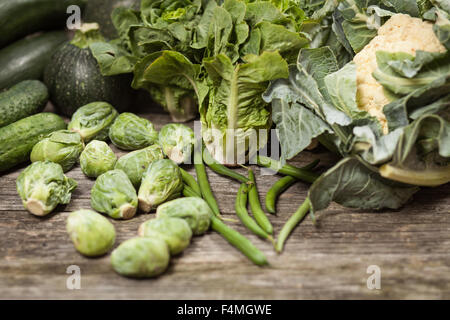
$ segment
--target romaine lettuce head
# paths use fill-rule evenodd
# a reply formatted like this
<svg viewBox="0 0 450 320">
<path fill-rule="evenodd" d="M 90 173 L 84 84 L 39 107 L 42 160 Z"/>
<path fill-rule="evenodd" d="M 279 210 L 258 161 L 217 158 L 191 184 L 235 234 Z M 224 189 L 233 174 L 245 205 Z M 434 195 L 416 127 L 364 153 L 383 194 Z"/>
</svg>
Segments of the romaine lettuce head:
<svg viewBox="0 0 450 320">
<path fill-rule="evenodd" d="M 221 163 L 234 164 L 247 158 L 252 154 L 267 143 L 267 132 L 272 123 L 269 105 L 263 101 L 262 96 L 270 81 L 288 76 L 288 65 L 278 52 L 264 52 L 261 56 L 251 55 L 244 57 L 245 63 L 233 65 L 231 61 L 226 55 L 222 54 L 204 61 L 205 67 L 208 73 L 211 89 L 206 103 L 200 109 L 202 125 L 202 133 L 205 144 L 212 156 Z"/>
</svg>

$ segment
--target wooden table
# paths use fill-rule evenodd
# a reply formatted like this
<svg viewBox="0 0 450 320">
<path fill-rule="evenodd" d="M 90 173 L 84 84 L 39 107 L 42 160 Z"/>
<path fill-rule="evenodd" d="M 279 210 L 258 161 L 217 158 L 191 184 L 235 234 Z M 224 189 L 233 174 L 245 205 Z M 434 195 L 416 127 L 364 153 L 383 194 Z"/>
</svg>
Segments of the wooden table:
<svg viewBox="0 0 450 320">
<path fill-rule="evenodd" d="M 66 219 L 70 211 L 90 207 L 90 190 L 94 182 L 84 176 L 78 166 L 67 174 L 78 181 L 79 186 L 73 194 L 71 203 L 44 218 L 35 217 L 24 210 L 15 188 L 15 180 L 24 166 L 0 176 L 0 299 L 311 299 L 450 298 L 450 185 L 422 190 L 400 211 L 371 212 L 348 209 L 334 204 L 321 215 L 315 227 L 308 217 L 294 232 L 281 255 L 275 253 L 271 244 L 256 238 L 238 223 L 227 223 L 248 236 L 268 257 L 271 266 L 264 268 L 256 267 L 217 234 L 212 232 L 204 236 L 194 238 L 189 248 L 181 255 L 172 259 L 169 270 L 158 279 L 134 280 L 121 277 L 112 270 L 108 255 L 97 259 L 85 258 L 76 252 L 65 230 Z M 276 232 L 307 196 L 307 184 L 298 183 L 283 194 L 278 203 L 278 216 L 270 216 Z M 208 171 L 209 177 L 222 213 L 227 217 L 234 217 L 234 202 L 238 184 Z M 139 224 L 153 216 L 142 214 L 129 221 L 113 221 L 117 231 L 117 244 L 136 235 Z M 297 165 L 305 164 L 314 158 L 320 158 L 323 165 L 331 165 L 335 160 L 330 154 L 320 151 L 305 152 L 292 162 Z M 66 270 L 69 265 L 78 265 L 81 271 L 81 290 L 68 290 L 66 286 L 67 275 Z M 381 271 L 381 290 L 367 289 L 367 267 L 377 265 Z M 256 175 L 261 199 L 279 176 L 262 176 Z M 166 114 L 146 114 L 158 128 L 171 121 Z"/>
</svg>

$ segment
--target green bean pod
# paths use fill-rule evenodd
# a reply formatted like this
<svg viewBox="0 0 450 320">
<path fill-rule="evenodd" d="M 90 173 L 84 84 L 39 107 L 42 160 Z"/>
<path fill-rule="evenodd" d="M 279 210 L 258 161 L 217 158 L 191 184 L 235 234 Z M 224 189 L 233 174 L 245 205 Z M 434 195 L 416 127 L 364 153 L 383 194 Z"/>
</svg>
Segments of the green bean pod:
<svg viewBox="0 0 450 320">
<path fill-rule="evenodd" d="M 310 202 L 308 197 L 304 202 L 298 209 L 289 219 L 285 224 L 279 234 L 275 248 L 277 252 L 281 253 L 283 249 L 285 242 L 289 236 L 302 219 L 306 216 L 310 209 Z"/>
<path fill-rule="evenodd" d="M 298 181 L 296 178 L 289 176 L 285 176 L 280 179 L 275 183 L 273 185 L 266 194 L 265 201 L 266 210 L 270 213 L 275 214 L 276 212 L 276 201 L 281 194 Z"/>
<path fill-rule="evenodd" d="M 273 228 L 270 222 L 265 213 L 261 207 L 260 201 L 257 189 L 255 177 L 253 172 L 250 168 L 249 173 L 249 177 L 253 184 L 249 190 L 249 201 L 251 210 L 256 221 L 261 228 L 269 234 L 273 234 Z"/>
<path fill-rule="evenodd" d="M 264 167 L 269 168 L 278 173 L 285 175 L 291 176 L 299 180 L 304 181 L 309 183 L 313 183 L 320 175 L 316 173 L 310 171 L 309 167 L 314 168 L 318 161 L 318 159 L 306 167 L 307 169 L 303 168 L 299 168 L 291 165 L 286 164 L 280 168 L 279 162 L 267 157 L 262 156 L 258 156 L 257 161 L 258 165 Z"/>
<path fill-rule="evenodd" d="M 203 158 L 204 162 L 208 165 L 209 168 L 220 175 L 229 177 L 243 183 L 251 184 L 251 183 L 250 179 L 221 164 L 214 160 L 206 149 L 204 149 L 203 154 Z"/>
<path fill-rule="evenodd" d="M 259 226 L 252 218 L 249 214 L 247 210 L 248 188 L 247 184 L 243 183 L 240 187 L 236 198 L 235 207 L 236 213 L 239 218 L 244 225 L 251 231 L 256 235 L 264 239 L 271 239 L 272 237 Z"/>
<path fill-rule="evenodd" d="M 181 167 L 180 170 L 182 177 L 183 182 L 199 195 L 201 195 L 201 190 L 199 185 L 193 176 L 183 169 Z"/>
<path fill-rule="evenodd" d="M 183 190 L 183 196 L 188 197 L 200 197 L 201 199 L 201 194 L 199 194 L 196 192 L 189 186 L 185 184 Z"/>
<path fill-rule="evenodd" d="M 263 266 L 269 264 L 264 254 L 258 249 L 245 237 L 235 230 L 230 228 L 226 225 L 219 219 L 216 217 L 211 217 L 211 225 L 212 229 L 222 235 L 231 245 L 235 247 L 239 250 L 248 258 L 254 263 L 259 266 Z"/>
<path fill-rule="evenodd" d="M 215 231 L 222 235 L 228 242 L 239 250 L 255 264 L 261 266 L 268 264 L 267 260 L 264 254 L 258 249 L 245 237 L 238 232 L 230 228 L 223 223 L 217 216 L 211 216 L 211 228 Z M 200 197 L 190 187 L 185 185 L 183 193 L 186 196 Z M 206 179 L 206 183 L 209 185 L 208 181 Z"/>
<path fill-rule="evenodd" d="M 216 217 L 220 217 L 220 212 L 215 198 L 213 194 L 209 184 L 205 166 L 202 159 L 201 153 L 196 150 L 194 157 L 194 166 L 196 171 L 197 179 L 201 192 L 202 197 L 208 204 L 211 208 Z"/>
</svg>

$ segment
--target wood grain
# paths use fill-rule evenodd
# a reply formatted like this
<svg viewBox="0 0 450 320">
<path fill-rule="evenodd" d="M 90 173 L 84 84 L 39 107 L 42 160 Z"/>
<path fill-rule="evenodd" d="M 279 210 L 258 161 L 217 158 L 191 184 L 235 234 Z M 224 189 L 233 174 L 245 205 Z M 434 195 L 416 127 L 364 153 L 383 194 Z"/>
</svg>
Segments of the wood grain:
<svg viewBox="0 0 450 320">
<path fill-rule="evenodd" d="M 308 218 L 297 228 L 289 240 L 283 254 L 277 255 L 270 244 L 254 237 L 237 222 L 228 224 L 249 237 L 268 257 L 271 266 L 264 268 L 256 267 L 217 234 L 211 233 L 194 239 L 190 247 L 180 256 L 173 258 L 168 272 L 156 279 L 138 281 L 121 277 L 114 273 L 109 262 L 109 255 L 94 260 L 82 257 L 74 249 L 65 231 L 66 219 L 70 211 L 90 207 L 90 190 L 94 181 L 86 178 L 77 166 L 67 174 L 79 182 L 71 203 L 45 218 L 37 218 L 24 210 L 15 188 L 15 180 L 25 165 L 0 176 L 0 299 L 238 299 L 326 299 L 435 298 L 450 299 L 450 212 L 449 185 L 424 189 L 403 209 L 396 211 L 371 212 L 347 209 L 334 204 L 320 216 L 316 226 Z M 277 232 L 306 197 L 308 186 L 298 182 L 282 195 L 278 203 L 278 214 L 270 218 Z M 234 218 L 234 199 L 239 185 L 208 170 L 209 178 L 223 215 Z M 136 235 L 139 224 L 152 216 L 142 214 L 129 221 L 112 221 L 117 229 L 117 244 Z M 292 162 L 297 165 L 306 164 L 312 159 L 321 158 L 324 168 L 335 161 L 334 157 L 322 150 L 304 153 Z M 66 267 L 77 264 L 81 269 L 81 290 L 67 290 L 66 285 Z M 381 267 L 381 290 L 369 290 L 365 284 L 369 275 L 365 272 L 370 264 Z M 256 175 L 261 199 L 278 177 Z M 144 115 L 153 121 L 157 128 L 171 121 L 167 115 L 153 113 Z M 194 169 L 186 167 L 192 174 Z"/>
</svg>

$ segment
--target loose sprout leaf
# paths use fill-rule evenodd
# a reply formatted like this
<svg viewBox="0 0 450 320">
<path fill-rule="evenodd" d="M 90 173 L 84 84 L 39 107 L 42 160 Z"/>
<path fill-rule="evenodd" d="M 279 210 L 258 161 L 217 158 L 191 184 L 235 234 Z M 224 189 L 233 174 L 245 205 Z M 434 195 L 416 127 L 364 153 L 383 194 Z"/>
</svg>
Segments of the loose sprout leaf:
<svg viewBox="0 0 450 320">
<path fill-rule="evenodd" d="M 311 187 L 309 191 L 309 198 L 311 202 L 311 209 L 313 213 L 326 209 L 332 201 L 351 208 L 372 209 L 377 210 L 385 208 L 397 209 L 406 203 L 419 188 L 396 184 L 383 178 L 375 171 L 373 171 L 361 163 L 358 159 L 351 157 L 347 157 L 342 160 L 318 179 Z"/>
</svg>

